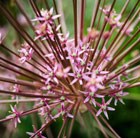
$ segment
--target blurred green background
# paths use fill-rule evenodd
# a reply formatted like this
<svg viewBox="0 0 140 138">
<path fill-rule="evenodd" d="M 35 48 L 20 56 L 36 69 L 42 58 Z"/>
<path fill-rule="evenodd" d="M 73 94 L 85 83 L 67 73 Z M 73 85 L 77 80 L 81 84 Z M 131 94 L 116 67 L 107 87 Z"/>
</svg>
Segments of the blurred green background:
<svg viewBox="0 0 140 138">
<path fill-rule="evenodd" d="M 125 90 L 130 92 L 130 94 L 124 99 L 125 105 L 123 105 L 119 103 L 117 107 L 115 112 L 110 112 L 109 115 L 109 121 L 108 121 L 111 125 L 122 138 L 140 138 L 140 119 L 139 121 L 140 115 L 140 88 L 136 87 L 138 88 L 133 88 Z M 35 114 L 30 116 L 25 117 L 22 119 L 22 123 L 18 125 L 17 129 L 13 131 L 8 130 L 9 128 L 5 126 L 5 124 L 0 123 L 0 138 L 7 138 L 3 136 L 6 136 L 10 138 L 26 138 L 29 136 L 24 132 L 31 132 L 33 131 L 32 127 L 32 123 L 35 118 L 36 122 L 37 128 L 40 128 L 41 124 L 40 123 L 40 119 L 37 114 Z M 76 121 L 73 129 L 72 138 L 101 138 L 103 137 L 101 133 L 98 131 L 95 121 L 94 123 L 94 119 L 87 111 L 83 116 L 85 124 L 85 127 L 81 127 L 79 123 Z M 71 38 L 73 35 L 73 11 L 72 0 L 62 0 L 63 2 L 63 7 L 66 23 L 67 29 L 70 33 Z M 0 28 L 5 27 L 7 27 L 6 28 L 8 32 L 6 40 L 7 45 L 9 45 L 14 42 L 15 38 L 18 35 L 14 30 L 8 23 L 2 15 L 1 14 L 0 21 Z M 87 29 L 90 25 L 93 7 L 94 7 L 94 0 L 87 0 L 86 3 L 86 12 L 84 18 L 85 19 L 84 26 L 84 33 L 87 34 Z M 19 13 L 19 11 L 14 3 L 14 0 L 0 0 L 7 5 L 10 9 L 16 17 Z M 57 133 L 58 133 L 62 123 L 62 119 L 58 119 L 56 122 L 51 125 L 51 128 L 54 138 L 57 137 Z M 34 14 L 32 10 L 31 6 L 29 6 L 28 0 L 21 0 L 21 1 L 24 5 L 26 13 L 27 12 L 31 19 L 33 19 L 35 15 Z M 116 4 L 115 5 L 115 10 L 116 10 L 118 14 L 124 3 L 127 0 L 117 0 Z M 129 13 L 132 9 L 136 1 L 137 0 L 130 0 L 130 2 L 126 11 L 124 17 L 129 14 Z M 37 0 L 38 4 L 39 7 L 45 9 L 45 4 L 44 6 L 43 0 Z M 3 118 L 6 113 L 2 113 L 2 107 L 3 105 L 0 105 L 0 118 Z M 27 28 L 31 35 L 33 32 L 27 27 Z M 51 7 L 52 3 L 52 0 L 48 0 Z M 107 5 L 111 2 L 113 1 L 111 0 L 107 1 Z M 9 133 L 9 134 L 2 136 L 5 132 Z M 125 60 L 129 59 L 129 55 Z M 5 105 L 4 105 L 5 108 L 9 107 Z M 59 2 L 59 0 L 56 1 Z"/>
</svg>

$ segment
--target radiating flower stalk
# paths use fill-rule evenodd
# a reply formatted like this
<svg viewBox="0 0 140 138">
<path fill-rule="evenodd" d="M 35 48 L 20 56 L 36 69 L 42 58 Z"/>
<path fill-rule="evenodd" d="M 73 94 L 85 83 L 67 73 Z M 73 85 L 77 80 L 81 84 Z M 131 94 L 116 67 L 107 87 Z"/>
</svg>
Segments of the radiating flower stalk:
<svg viewBox="0 0 140 138">
<path fill-rule="evenodd" d="M 44 0 L 44 4 L 46 5 L 46 9 L 42 9 L 40 10 L 34 0 L 29 0 L 35 15 L 34 19 L 30 19 L 23 7 L 21 1 L 15 0 L 16 5 L 34 33 L 34 36 L 29 35 L 29 32 L 23 28 L 21 23 L 13 16 L 8 8 L 1 3 L 0 8 L 2 15 L 4 15 L 14 28 L 20 35 L 24 41 L 15 51 L 4 43 L 5 39 L 2 33 L 0 35 L 0 47 L 11 55 L 10 61 L 4 54 L 0 56 L 0 68 L 2 73 L 3 69 L 7 71 L 7 74 L 11 73 L 13 77 L 6 77 L 6 75 L 0 75 L 0 88 L 1 98 L 0 103 L 2 104 L 7 103 L 11 108 L 10 115 L 0 120 L 0 122 L 6 122 L 13 119 L 16 128 L 18 123 L 22 123 L 20 119 L 25 116 L 38 112 L 39 116 L 44 119 L 42 126 L 39 130 L 35 129 L 33 133 L 28 133 L 31 138 L 36 137 L 34 136 L 43 137 L 42 132 L 61 116 L 64 122 L 57 137 L 70 137 L 75 119 L 77 118 L 77 114 L 82 114 L 82 106 L 87 111 L 91 113 L 96 121 L 105 137 L 110 137 L 104 126 L 108 127 L 114 138 L 115 137 L 120 137 L 111 127 L 102 116 L 102 115 L 109 120 L 108 111 L 114 111 L 118 102 L 124 104 L 123 97 L 128 94 L 124 89 L 140 86 L 140 74 L 133 76 L 133 72 L 140 69 L 139 60 L 140 62 L 140 55 L 137 55 L 128 61 L 125 62 L 124 58 L 135 50 L 133 49 L 140 48 L 140 29 L 138 25 L 140 21 L 139 13 L 140 11 L 140 0 L 137 0 L 129 14 L 124 16 L 130 0 L 126 0 L 126 1 L 122 9 L 117 13 L 114 7 L 118 0 L 112 0 L 110 5 L 106 5 L 106 0 L 96 0 L 93 9 L 93 14 L 87 35 L 83 33 L 85 28 L 84 26 L 85 22 L 84 18 L 86 10 L 86 0 L 73 0 L 73 7 L 74 37 L 70 38 L 68 33 L 65 29 L 65 19 L 61 14 L 63 11 L 55 0 L 53 0 L 54 7 L 52 9 L 49 2 Z M 25 111 L 19 110 L 23 102 L 35 103 L 32 109 Z M 14 107 L 10 104 L 16 103 Z"/>
</svg>

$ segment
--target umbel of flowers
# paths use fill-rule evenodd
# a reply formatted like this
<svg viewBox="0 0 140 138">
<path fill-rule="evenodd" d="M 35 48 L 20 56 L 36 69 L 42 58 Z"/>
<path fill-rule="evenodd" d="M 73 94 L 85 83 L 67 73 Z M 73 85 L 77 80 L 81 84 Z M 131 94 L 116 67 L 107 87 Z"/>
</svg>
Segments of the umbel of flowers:
<svg viewBox="0 0 140 138">
<path fill-rule="evenodd" d="M 82 107 L 93 115 L 105 137 L 108 137 L 108 134 L 100 122 L 101 119 L 115 137 L 119 137 L 118 135 L 111 127 L 101 115 L 102 113 L 108 119 L 108 111 L 114 111 L 118 102 L 124 103 L 122 98 L 128 94 L 124 89 L 139 86 L 139 76 L 133 76 L 133 73 L 140 68 L 138 64 L 140 57 L 138 54 L 127 62 L 122 62 L 124 58 L 136 48 L 139 46 L 140 40 L 138 37 L 140 30 L 137 26 L 140 20 L 139 15 L 139 0 L 135 4 L 127 17 L 123 17 L 129 3 L 129 0 L 125 2 L 125 4 L 118 14 L 113 7 L 117 1 L 113 0 L 111 4 L 106 7 L 105 0 L 95 2 L 93 15 L 91 21 L 91 25 L 88 29 L 88 35 L 83 35 L 84 23 L 84 17 L 86 6 L 86 1 L 77 2 L 77 0 L 73 0 L 74 26 L 74 38 L 69 38 L 69 33 L 65 33 L 65 29 L 63 25 L 64 19 L 60 13 L 62 13 L 62 9 L 58 6 L 54 0 L 54 8 L 50 8 L 48 1 L 45 1 L 46 9 L 39 10 L 35 1 L 31 0 L 29 1 L 33 9 L 36 16 L 34 19 L 30 19 L 24 10 L 20 1 L 16 0 L 15 2 L 29 25 L 36 36 L 33 39 L 28 33 L 3 4 L 0 4 L 0 9 L 3 14 L 25 41 L 16 51 L 12 51 L 10 47 L 5 45 L 3 35 L 1 32 L 0 42 L 1 48 L 10 53 L 12 60 L 10 60 L 4 55 L 0 55 L 0 70 L 5 69 L 7 74 L 12 74 L 12 78 L 5 75 L 0 75 L 0 93 L 2 97 L 0 101 L 1 104 L 6 102 L 11 108 L 10 115 L 0 120 L 0 122 L 6 122 L 9 120 L 13 120 L 16 127 L 22 117 L 33 113 L 38 112 L 39 116 L 44 119 L 43 123 L 41 128 L 33 133 L 28 133 L 31 138 L 36 136 L 43 137 L 41 133 L 44 130 L 52 123 L 62 116 L 63 124 L 57 137 L 70 137 L 72 131 L 72 127 L 78 113 L 82 112 Z M 22 102 L 33 102 L 34 105 L 32 109 L 24 111 L 20 110 L 20 106 L 22 106 Z M 68 133 L 63 132 L 64 127 L 67 125 L 68 119 L 70 119 L 70 125 L 68 128 Z M 13 107 L 10 103 L 15 102 L 17 105 Z M 78 16 L 77 10 L 82 15 Z M 78 3 L 81 7 L 78 10 Z M 103 25 L 100 19 L 104 20 Z M 115 106 L 111 105 L 113 102 Z"/>
</svg>

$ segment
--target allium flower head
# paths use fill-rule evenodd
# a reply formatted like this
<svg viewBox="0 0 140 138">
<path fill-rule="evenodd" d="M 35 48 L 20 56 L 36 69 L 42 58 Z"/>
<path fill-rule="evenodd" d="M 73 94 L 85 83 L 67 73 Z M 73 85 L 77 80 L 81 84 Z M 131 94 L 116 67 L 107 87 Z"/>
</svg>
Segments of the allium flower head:
<svg viewBox="0 0 140 138">
<path fill-rule="evenodd" d="M 72 10 L 73 8 L 73 22 L 74 36 L 70 37 L 70 33 L 65 31 L 65 21 L 63 9 L 60 5 L 62 5 L 62 1 L 53 1 L 52 9 L 48 0 L 44 1 L 46 8 L 39 9 L 38 4 L 33 0 L 28 0 L 35 14 L 33 19 L 30 19 L 28 13 L 23 9 L 22 1 L 14 0 L 21 13 L 27 21 L 28 25 L 35 35 L 30 35 L 30 31 L 23 27 L 21 23 L 14 17 L 10 11 L 4 4 L 0 3 L 0 10 L 1 12 L 11 24 L 23 40 L 18 42 L 18 46 L 11 47 L 10 45 L 6 45 L 6 41 L 7 37 L 0 33 L 0 48 L 4 50 L 10 54 L 10 58 L 3 52 L 0 57 L 0 72 L 13 73 L 13 77 L 7 77 L 0 74 L 0 87 L 4 84 L 10 84 L 8 88 L 0 89 L 1 96 L 0 102 L 9 104 L 13 102 L 17 103 L 15 107 L 11 106 L 12 114 L 5 118 L 0 120 L 0 122 L 5 122 L 9 120 L 13 120 L 16 128 L 18 123 L 21 123 L 20 118 L 37 112 L 40 117 L 42 122 L 42 126 L 39 130 L 35 129 L 34 132 L 27 132 L 30 136 L 32 138 L 36 136 L 44 138 L 42 132 L 50 126 L 55 121 L 59 118 L 62 118 L 63 122 L 58 137 L 70 137 L 71 135 L 73 125 L 76 118 L 83 113 L 82 107 L 85 107 L 85 111 L 91 113 L 95 119 L 105 137 L 108 137 L 109 133 L 104 128 L 100 121 L 104 122 L 114 137 L 120 137 L 108 124 L 103 117 L 109 119 L 109 112 L 114 111 L 118 102 L 124 104 L 123 97 L 129 94 L 125 89 L 133 87 L 140 86 L 139 77 L 140 79 L 140 74 L 134 78 L 133 73 L 140 68 L 139 64 L 140 56 L 137 55 L 128 61 L 125 61 L 125 57 L 131 53 L 132 51 L 140 46 L 140 39 L 138 36 L 140 32 L 139 26 L 136 25 L 139 23 L 139 8 L 140 1 L 137 0 L 129 14 L 125 17 L 124 14 L 130 1 L 128 0 L 119 12 L 114 11 L 117 0 L 112 0 L 110 4 L 106 6 L 106 0 L 97 0 L 94 4 L 93 13 L 90 26 L 85 28 L 85 22 L 84 18 L 86 9 L 86 0 L 79 1 L 75 0 L 71 1 L 73 4 Z M 33 103 L 30 109 L 26 107 L 22 113 L 20 110 L 24 102 L 29 103 Z M 85 29 L 87 30 L 87 34 L 83 34 Z M 18 100 L 14 98 L 18 96 Z M 69 119 L 71 123 L 67 123 Z M 66 127 L 67 131 L 63 131 Z"/>
</svg>

